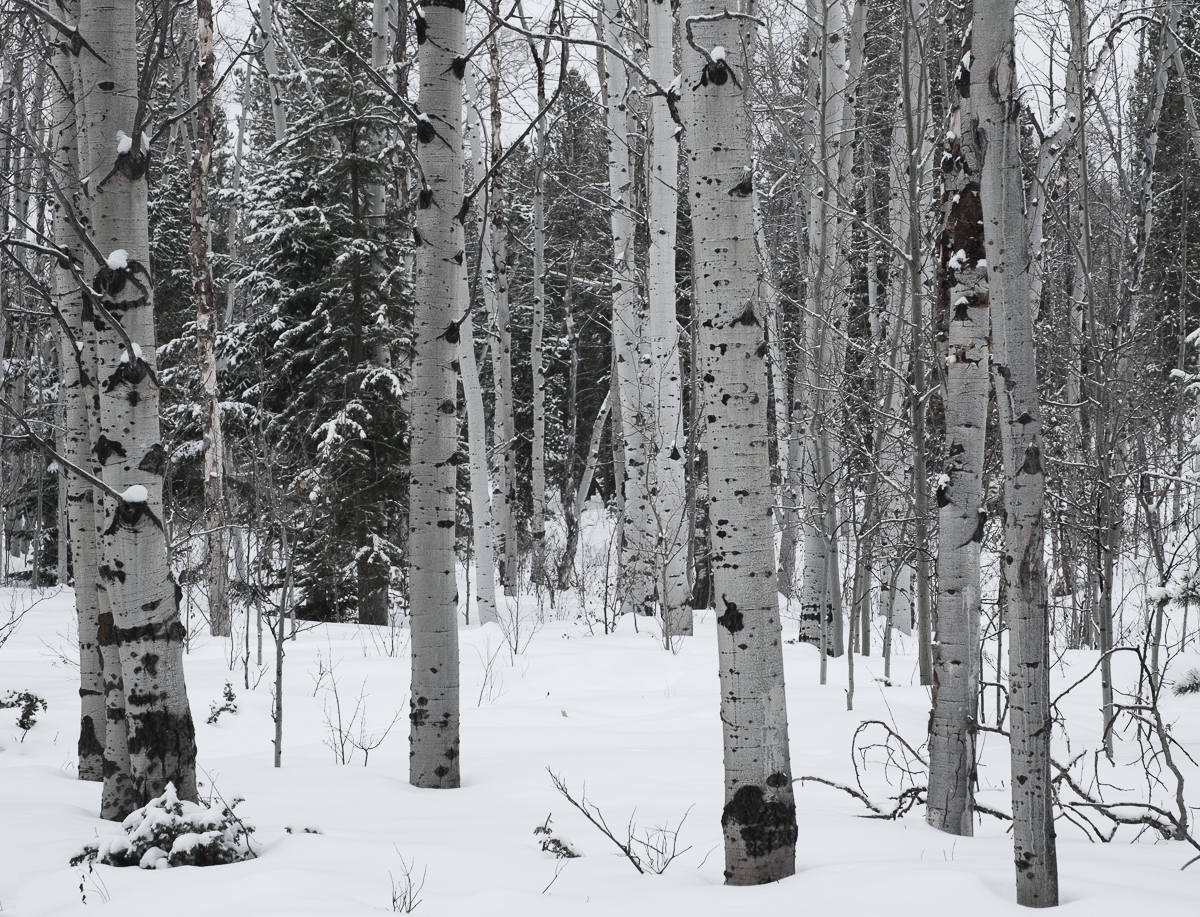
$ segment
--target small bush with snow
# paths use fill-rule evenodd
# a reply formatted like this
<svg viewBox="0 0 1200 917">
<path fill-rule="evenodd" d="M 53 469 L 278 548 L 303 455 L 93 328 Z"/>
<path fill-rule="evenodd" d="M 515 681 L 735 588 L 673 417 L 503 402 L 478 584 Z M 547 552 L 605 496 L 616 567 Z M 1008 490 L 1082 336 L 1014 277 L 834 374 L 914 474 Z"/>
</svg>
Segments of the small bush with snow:
<svg viewBox="0 0 1200 917">
<path fill-rule="evenodd" d="M 232 805 L 225 805 L 219 810 L 179 799 L 174 784 L 168 784 L 164 794 L 129 815 L 122 824 L 124 834 L 105 835 L 86 847 L 70 861 L 73 866 L 85 861 L 117 866 L 136 866 L 145 869 L 190 865 L 195 866 L 219 865 L 248 859 L 255 855 L 249 844 L 249 837 L 254 829 L 234 814 L 233 809 L 240 800 L 235 799 Z"/>
</svg>

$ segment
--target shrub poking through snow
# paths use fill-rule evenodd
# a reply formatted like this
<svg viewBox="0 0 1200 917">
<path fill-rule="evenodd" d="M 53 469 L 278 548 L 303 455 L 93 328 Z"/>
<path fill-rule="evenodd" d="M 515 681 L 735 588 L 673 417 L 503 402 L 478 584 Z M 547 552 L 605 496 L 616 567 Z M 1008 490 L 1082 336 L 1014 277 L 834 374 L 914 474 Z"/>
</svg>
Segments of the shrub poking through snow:
<svg viewBox="0 0 1200 917">
<path fill-rule="evenodd" d="M 241 800 L 235 799 L 232 805 L 223 805 L 220 811 L 179 799 L 174 784 L 168 784 L 164 794 L 129 815 L 122 824 L 124 834 L 105 835 L 86 847 L 71 860 L 71 865 L 95 861 L 112 866 L 136 866 L 145 869 L 190 865 L 209 866 L 241 861 L 255 856 L 248 840 L 254 829 L 234 814 L 233 809 Z"/>
<path fill-rule="evenodd" d="M 233 690 L 230 682 L 226 682 L 223 691 L 223 697 L 224 703 L 219 706 L 216 701 L 210 703 L 210 714 L 207 720 L 207 724 L 216 724 L 222 713 L 228 712 L 235 715 L 238 711 L 236 703 L 236 696 Z"/>
<path fill-rule="evenodd" d="M 1177 695 L 1183 695 L 1200 693 L 1200 669 L 1193 668 L 1178 682 L 1174 686 L 1174 693 Z"/>
<path fill-rule="evenodd" d="M 38 709 L 44 712 L 48 709 L 47 702 L 39 696 L 28 691 L 9 691 L 0 702 L 0 708 L 18 708 L 20 712 L 15 724 L 22 730 L 22 743 L 25 736 L 35 723 Z"/>
</svg>

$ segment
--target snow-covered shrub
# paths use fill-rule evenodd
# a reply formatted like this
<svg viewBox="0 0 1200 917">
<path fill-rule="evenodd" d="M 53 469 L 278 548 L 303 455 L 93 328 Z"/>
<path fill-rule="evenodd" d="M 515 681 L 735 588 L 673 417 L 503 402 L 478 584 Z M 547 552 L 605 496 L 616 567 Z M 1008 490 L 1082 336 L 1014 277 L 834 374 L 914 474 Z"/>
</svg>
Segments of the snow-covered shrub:
<svg viewBox="0 0 1200 917">
<path fill-rule="evenodd" d="M 105 835 L 86 847 L 70 861 L 72 865 L 95 861 L 112 866 L 137 866 L 144 869 L 189 865 L 208 866 L 240 861 L 255 856 L 249 845 L 249 835 L 255 830 L 232 812 L 239 799 L 219 810 L 179 799 L 174 784 L 168 784 L 164 794 L 129 815 L 122 824 L 124 834 Z"/>
<path fill-rule="evenodd" d="M 44 712 L 49 708 L 45 699 L 28 691 L 9 691 L 5 697 L 0 700 L 0 708 L 19 708 L 20 712 L 15 724 L 22 730 L 22 743 L 25 736 L 36 722 L 37 712 L 39 708 Z"/>
</svg>

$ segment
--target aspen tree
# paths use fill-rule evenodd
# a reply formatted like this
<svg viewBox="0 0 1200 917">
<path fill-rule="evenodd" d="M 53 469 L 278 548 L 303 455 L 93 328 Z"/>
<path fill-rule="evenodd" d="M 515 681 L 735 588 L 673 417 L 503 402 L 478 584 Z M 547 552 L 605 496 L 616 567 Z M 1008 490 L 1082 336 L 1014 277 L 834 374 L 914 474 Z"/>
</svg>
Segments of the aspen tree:
<svg viewBox="0 0 1200 917">
<path fill-rule="evenodd" d="M 85 222 L 83 188 L 78 179 L 78 134 L 75 105 L 78 66 L 74 47 L 65 40 L 53 41 L 52 118 L 52 143 L 56 181 L 63 196 L 55 199 L 54 242 L 64 257 L 54 263 L 56 305 L 61 315 L 60 354 L 65 415 L 64 458 L 81 469 L 93 470 L 88 406 L 97 394 L 95 379 L 95 349 L 90 327 L 84 327 L 84 294 L 71 268 L 83 266 L 88 255 L 79 234 Z M 99 611 L 96 580 L 97 555 L 93 486 L 77 473 L 66 474 L 71 556 L 75 572 L 74 586 L 79 636 L 81 726 L 78 747 L 78 775 L 81 780 L 102 781 L 106 724 L 102 653 L 99 644 Z M 78 3 L 67 3 L 58 12 L 68 26 L 78 25 Z"/>
<path fill-rule="evenodd" d="M 678 204 L 678 131 L 670 110 L 673 99 L 656 93 L 649 99 L 648 176 L 647 182 L 649 243 L 647 259 L 646 384 L 643 389 L 643 413 L 653 421 L 647 458 L 651 466 L 650 498 L 656 524 L 657 546 L 654 560 L 663 625 L 667 636 L 692 634 L 692 617 L 686 569 L 686 503 L 682 389 L 675 288 L 675 256 Z M 646 8 L 649 74 L 670 96 L 676 96 L 674 62 L 674 16 L 670 0 L 649 0 Z"/>
<path fill-rule="evenodd" d="M 98 582 L 110 605 L 107 618 L 101 608 L 100 643 L 119 657 L 128 757 L 128 775 L 118 772 L 123 762 L 107 762 L 103 816 L 117 820 L 161 793 L 170 781 L 183 799 L 196 800 L 195 743 L 182 666 L 184 628 L 179 619 L 179 591 L 169 568 L 163 529 L 162 478 L 167 459 L 159 438 L 159 395 L 155 365 L 153 294 L 150 277 L 146 175 L 149 150 L 140 108 L 136 13 L 134 0 L 82 0 L 79 32 L 95 52 L 80 55 L 80 95 L 84 114 L 79 164 L 91 199 L 90 224 L 95 246 L 103 258 L 90 285 L 101 294 L 93 317 L 97 349 L 97 382 L 100 389 L 98 431 L 92 443 L 109 492 L 101 503 Z M 110 698 L 109 718 L 117 713 Z"/>
<path fill-rule="evenodd" d="M 709 517 L 712 534 L 725 760 L 725 806 L 723 812 L 727 884 L 746 885 L 778 880 L 794 873 L 797 830 L 789 755 L 781 635 L 776 584 L 767 417 L 766 345 L 758 295 L 758 258 L 754 238 L 752 161 L 748 147 L 743 97 L 747 78 L 742 20 L 717 0 L 685 0 L 680 6 L 681 29 L 688 37 L 682 60 L 681 99 L 689 172 L 689 194 L 694 244 L 695 307 L 699 322 L 708 436 Z"/>
<path fill-rule="evenodd" d="M 213 130 L 212 94 L 214 85 L 213 13 L 211 0 L 196 0 L 196 133 L 189 184 L 191 222 L 188 254 L 196 312 L 196 329 L 199 373 L 202 396 L 201 412 L 205 522 L 207 544 L 210 630 L 213 635 L 228 636 L 232 630 L 228 602 L 228 542 L 225 531 L 223 445 L 217 377 L 216 347 L 217 329 L 211 258 L 211 217 L 209 204 L 208 177 L 212 162 Z"/>
<path fill-rule="evenodd" d="M 624 500 L 621 504 L 621 532 L 622 604 L 624 613 L 652 614 L 655 585 L 654 566 L 656 526 L 650 494 L 646 434 L 651 427 L 641 398 L 648 375 L 643 373 L 642 348 L 645 336 L 639 299 L 636 269 L 634 182 L 628 138 L 633 131 L 626 64 L 613 54 L 603 54 L 606 113 L 609 140 L 608 161 L 611 230 L 613 247 L 611 283 L 615 402 L 611 417 L 621 436 L 614 436 L 614 449 L 621 452 L 617 482 Z M 611 48 L 624 49 L 626 24 L 618 1 L 606 0 L 600 14 L 603 40 Z"/>
<path fill-rule="evenodd" d="M 1002 442 L 1005 494 L 1004 548 L 1001 565 L 1006 588 L 1011 635 L 1009 654 L 1013 824 L 1018 904 L 1047 908 L 1059 902 L 1050 766 L 1049 624 L 1043 530 L 1044 468 L 1036 360 L 1029 297 L 1030 254 L 1025 222 L 1014 45 L 1015 0 L 976 0 L 972 28 L 971 98 L 980 163 L 980 190 L 991 301 L 993 364 Z"/>
<path fill-rule="evenodd" d="M 986 518 L 982 482 L 989 381 L 989 300 L 984 232 L 979 192 L 979 163 L 971 123 L 971 46 L 969 32 L 963 43 L 962 61 L 954 76 L 955 103 L 951 112 L 942 167 L 944 224 L 940 241 L 940 314 L 947 327 L 945 370 L 946 460 L 935 491 L 939 513 L 937 634 L 934 642 L 927 821 L 938 829 L 963 836 L 973 835 L 973 787 L 975 779 L 975 714 L 978 697 L 978 653 L 980 613 L 980 551 Z"/>
<path fill-rule="evenodd" d="M 412 380 L 409 566 L 412 619 L 412 678 L 410 708 L 410 783 L 418 787 L 451 788 L 459 786 L 459 677 L 455 556 L 457 382 L 454 368 L 462 308 L 460 264 L 464 257 L 463 228 L 459 218 L 462 202 L 462 84 L 466 63 L 460 55 L 464 39 L 464 5 L 462 0 L 423 0 L 417 14 L 419 90 L 416 138 L 422 185 L 418 197 Z"/>
</svg>

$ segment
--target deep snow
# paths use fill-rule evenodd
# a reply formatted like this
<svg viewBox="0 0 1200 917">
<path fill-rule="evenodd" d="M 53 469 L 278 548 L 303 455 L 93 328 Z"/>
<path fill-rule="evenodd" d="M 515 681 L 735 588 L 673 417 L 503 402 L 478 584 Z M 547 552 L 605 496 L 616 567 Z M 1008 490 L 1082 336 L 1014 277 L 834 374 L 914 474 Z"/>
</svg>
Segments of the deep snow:
<svg viewBox="0 0 1200 917">
<path fill-rule="evenodd" d="M 200 634 L 192 640 L 186 671 L 200 754 L 202 792 L 246 797 L 236 811 L 257 826 L 257 860 L 226 866 L 149 871 L 99 866 L 93 874 L 67 863 L 84 843 L 118 827 L 97 818 L 100 785 L 74 779 L 78 708 L 72 593 L 44 592 L 0 654 L 0 692 L 28 689 L 46 697 L 50 706 L 22 742 L 11 710 L 0 711 L 0 911 L 4 917 L 93 913 L 197 915 L 348 915 L 389 912 L 402 858 L 425 880 L 418 915 L 727 915 L 731 914 L 920 915 L 945 907 L 977 917 L 1015 913 L 1010 842 L 1001 823 L 984 817 L 974 839 L 954 838 L 930 829 L 919 810 L 896 822 L 864 819 L 862 804 L 826 786 L 798 785 L 797 876 L 769 887 L 724 888 L 720 825 L 722 775 L 714 615 L 698 614 L 696 633 L 673 654 L 662 649 L 654 623 L 624 621 L 615 635 L 562 619 L 543 602 L 544 624 L 515 656 L 497 625 L 461 629 L 463 787 L 455 791 L 413 789 L 407 783 L 407 635 L 345 625 L 315 627 L 287 644 L 283 768 L 272 768 L 272 645 L 267 635 L 262 673 L 251 665 L 252 690 L 244 689 L 240 664 L 230 672 L 226 643 Z M 921 742 L 928 717 L 928 691 L 918 686 L 911 654 L 893 660 L 893 686 L 882 686 L 880 657 L 857 658 L 856 711 L 845 711 L 845 661 L 830 660 L 830 685 L 818 685 L 818 659 L 810 647 L 785 645 L 793 772 L 852 782 L 849 741 L 859 721 L 874 717 L 890 722 L 914 744 Z M 1164 917 L 1200 914 L 1200 863 L 1181 873 L 1191 855 L 1185 845 L 1122 834 L 1112 845 L 1091 844 L 1076 828 L 1058 823 L 1063 913 L 1100 917 L 1146 913 Z M 640 829 L 680 821 L 682 854 L 663 875 L 641 875 L 551 787 L 547 766 L 599 807 L 618 832 L 633 814 Z M 326 720 L 336 715 L 328 670 L 332 667 L 345 720 L 363 693 L 368 735 L 380 735 L 399 712 L 400 719 L 364 768 L 360 751 L 349 764 L 336 764 Z M 1007 749 L 994 735 L 984 742 L 980 802 L 1006 809 Z M 1065 703 L 1074 750 L 1096 741 L 1098 689 L 1089 683 Z M 1200 695 L 1167 701 L 1175 733 L 1194 754 L 1200 750 Z M 533 832 L 551 816 L 550 830 L 583 856 L 557 861 Z M 1071 653 L 1055 671 L 1056 686 L 1080 676 L 1096 660 L 1093 653 Z M 205 723 L 227 680 L 233 684 L 238 710 Z M 0 609 L 31 604 L 38 597 L 26 589 L 0 591 Z M 882 803 L 889 792 L 883 768 L 866 772 L 865 786 Z M 527 633 L 540 612 L 532 595 L 519 604 Z M 1195 654 L 1171 663 L 1176 677 L 1200 661 Z M 1191 798 L 1200 801 L 1200 773 L 1189 765 Z"/>
</svg>

